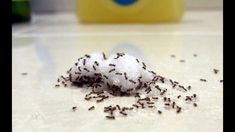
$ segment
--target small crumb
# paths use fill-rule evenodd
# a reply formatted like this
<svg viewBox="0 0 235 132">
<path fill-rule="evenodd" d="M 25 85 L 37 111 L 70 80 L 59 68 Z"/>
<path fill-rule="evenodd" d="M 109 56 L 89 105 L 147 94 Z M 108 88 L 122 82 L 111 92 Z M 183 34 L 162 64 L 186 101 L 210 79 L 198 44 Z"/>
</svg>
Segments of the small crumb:
<svg viewBox="0 0 235 132">
<path fill-rule="evenodd" d="M 117 110 L 121 110 L 120 106 L 118 105 L 115 106 L 119 109 Z"/>
<path fill-rule="evenodd" d="M 21 73 L 21 75 L 28 75 L 28 73 Z"/>
<path fill-rule="evenodd" d="M 60 85 L 56 84 L 55 87 L 60 87 Z"/>
<path fill-rule="evenodd" d="M 176 103 L 174 102 L 173 101 L 172 108 L 174 109 Z"/>
<path fill-rule="evenodd" d="M 166 97 L 163 98 L 165 102 L 167 99 Z"/>
<path fill-rule="evenodd" d="M 186 61 L 184 60 L 180 60 L 180 62 L 184 63 Z"/>
<path fill-rule="evenodd" d="M 140 60 L 136 59 L 137 63 L 139 63 L 139 61 Z"/>
<path fill-rule="evenodd" d="M 125 116 L 127 116 L 127 113 L 126 113 L 122 111 L 119 113 Z"/>
<path fill-rule="evenodd" d="M 105 53 L 103 51 L 102 56 L 103 54 L 103 59 L 106 60 L 107 59 Z"/>
<path fill-rule="evenodd" d="M 158 99 L 158 97 L 152 97 L 152 99 Z"/>
<path fill-rule="evenodd" d="M 77 106 L 75 106 L 71 108 L 73 109 L 71 110 L 76 111 L 77 110 Z"/>
<path fill-rule="evenodd" d="M 111 119 L 114 120 L 116 118 L 113 116 L 106 116 L 107 119 Z"/>
<path fill-rule="evenodd" d="M 204 79 L 200 79 L 200 81 L 206 82 L 208 80 Z"/>
<path fill-rule="evenodd" d="M 95 107 L 93 106 L 88 109 L 89 111 L 95 109 Z"/>
<path fill-rule="evenodd" d="M 90 58 L 90 55 L 86 54 L 85 53 L 85 57 Z"/>
<path fill-rule="evenodd" d="M 197 54 L 193 54 L 194 58 L 195 57 L 199 56 Z"/>
<path fill-rule="evenodd" d="M 162 114 L 162 111 L 158 110 L 158 114 Z"/>
<path fill-rule="evenodd" d="M 173 54 L 170 56 L 173 58 L 177 57 Z"/>
<path fill-rule="evenodd" d="M 218 69 L 213 69 L 214 73 L 216 74 L 220 71 Z"/>
<path fill-rule="evenodd" d="M 115 69 L 114 67 L 113 69 L 109 70 L 109 73 L 112 73 L 110 72 L 115 71 Z"/>
<path fill-rule="evenodd" d="M 195 103 L 193 103 L 194 107 L 197 107 L 197 104 Z"/>
<path fill-rule="evenodd" d="M 139 108 L 139 106 L 135 104 L 131 105 L 134 107 Z"/>
<path fill-rule="evenodd" d="M 154 106 L 148 106 L 148 108 L 154 108 Z"/>
<path fill-rule="evenodd" d="M 175 112 L 180 113 L 181 111 L 181 107 L 177 107 L 177 111 Z"/>
<path fill-rule="evenodd" d="M 190 90 L 191 88 L 191 86 L 188 86 L 187 89 Z"/>
<path fill-rule="evenodd" d="M 111 66 L 115 67 L 117 65 L 113 64 L 109 64 L 109 66 Z"/>
</svg>

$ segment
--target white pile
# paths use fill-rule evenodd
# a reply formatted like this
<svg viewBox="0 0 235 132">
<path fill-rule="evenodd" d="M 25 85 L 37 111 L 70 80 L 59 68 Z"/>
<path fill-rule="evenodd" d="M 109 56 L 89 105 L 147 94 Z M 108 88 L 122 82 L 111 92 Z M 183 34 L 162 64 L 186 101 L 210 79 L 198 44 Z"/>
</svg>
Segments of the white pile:
<svg viewBox="0 0 235 132">
<path fill-rule="evenodd" d="M 87 76 L 85 77 L 93 78 L 97 76 L 94 74 L 100 74 L 102 79 L 102 84 L 106 85 L 107 83 L 112 86 L 113 85 L 120 87 L 121 91 L 125 92 L 129 89 L 133 89 L 134 90 L 140 85 L 142 85 L 149 82 L 153 79 L 156 74 L 152 71 L 150 71 L 142 61 L 130 55 L 122 53 L 119 53 L 111 55 L 107 58 L 106 57 L 104 53 L 91 53 L 93 54 L 86 55 L 83 57 L 79 58 L 77 63 L 70 69 L 69 73 L 71 77 L 71 81 L 74 82 L 79 82 L 81 77 Z"/>
<path fill-rule="evenodd" d="M 134 95 L 137 100 L 130 108 L 131 109 L 156 108 L 155 102 L 158 102 L 157 108 L 160 115 L 161 113 L 161 108 L 170 109 L 176 110 L 176 113 L 180 113 L 184 108 L 182 107 L 183 103 L 191 104 L 195 107 L 197 107 L 196 103 L 198 99 L 197 94 L 187 94 L 186 92 L 190 90 L 191 86 L 186 87 L 182 85 L 178 82 L 161 76 L 152 71 L 146 66 L 144 62 L 130 55 L 122 53 L 112 54 L 107 58 L 104 53 L 94 53 L 90 54 L 87 54 L 77 60 L 79 61 L 66 73 L 70 76 L 61 76 L 57 81 L 59 84 L 55 85 L 56 87 L 60 86 L 60 81 L 65 87 L 69 84 L 73 84 L 78 86 L 82 86 L 84 85 L 92 88 L 92 91 L 83 98 L 88 101 L 91 100 L 96 100 L 97 103 L 109 98 L 109 94 L 116 96 Z M 112 110 L 107 118 L 111 118 L 114 119 L 113 110 L 116 110 L 116 106 L 109 106 L 103 110 Z M 124 113 L 126 117 L 127 113 Z M 125 112 L 125 110 L 120 111 Z"/>
</svg>

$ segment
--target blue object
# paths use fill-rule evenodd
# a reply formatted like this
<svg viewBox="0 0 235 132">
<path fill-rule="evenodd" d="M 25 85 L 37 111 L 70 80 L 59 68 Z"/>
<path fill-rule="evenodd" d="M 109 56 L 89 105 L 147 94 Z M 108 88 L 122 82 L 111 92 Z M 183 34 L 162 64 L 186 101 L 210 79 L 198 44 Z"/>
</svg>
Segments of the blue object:
<svg viewBox="0 0 235 132">
<path fill-rule="evenodd" d="M 137 2 L 139 0 L 114 0 L 112 1 L 120 5 L 124 6 L 128 6 L 133 4 Z"/>
</svg>

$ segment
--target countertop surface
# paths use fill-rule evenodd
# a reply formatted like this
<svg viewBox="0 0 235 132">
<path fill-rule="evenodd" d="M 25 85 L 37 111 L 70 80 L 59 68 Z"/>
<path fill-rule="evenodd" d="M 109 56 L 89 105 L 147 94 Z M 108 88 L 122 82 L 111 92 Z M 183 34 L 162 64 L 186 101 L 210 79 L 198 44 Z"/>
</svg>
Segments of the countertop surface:
<svg viewBox="0 0 235 132">
<path fill-rule="evenodd" d="M 162 131 L 167 132 L 198 132 L 196 131 L 206 132 L 210 131 L 217 132 L 223 132 L 223 83 L 218 82 L 223 78 L 223 18 L 222 11 L 187 11 L 181 23 L 161 24 L 119 24 L 115 25 L 109 24 L 104 25 L 88 24 L 83 25 L 78 23 L 75 15 L 70 13 L 41 15 L 33 16 L 32 23 L 12 25 L 12 96 L 12 114 L 13 132 L 74 132 L 118 132 L 125 131 L 148 132 Z M 127 104 L 133 101 L 131 98 L 121 98 L 115 97 L 99 104 L 92 102 L 83 101 L 87 90 L 82 89 L 60 88 L 55 88 L 54 86 L 58 77 L 66 72 L 74 63 L 77 59 L 86 53 L 97 52 L 104 52 L 108 55 L 119 51 L 126 52 L 144 60 L 156 71 L 161 75 L 192 86 L 191 92 L 198 93 L 199 99 L 197 108 L 193 108 L 184 111 L 180 114 L 176 114 L 168 110 L 160 116 L 153 111 L 138 111 L 125 118 L 118 118 L 114 121 L 106 120 L 103 111 L 103 107 L 114 103 Z M 93 105 L 97 108 L 93 111 L 87 111 L 88 108 Z M 75 112 L 70 111 L 73 106 L 78 106 L 78 110 Z M 199 78 L 205 78 L 208 82 L 201 82 Z M 213 73 L 214 68 L 219 70 L 218 74 Z M 185 64 L 179 61 L 184 58 Z M 176 57 L 174 58 L 170 57 L 173 53 Z M 199 55 L 195 58 L 193 54 Z M 23 76 L 22 73 L 29 73 Z"/>
</svg>

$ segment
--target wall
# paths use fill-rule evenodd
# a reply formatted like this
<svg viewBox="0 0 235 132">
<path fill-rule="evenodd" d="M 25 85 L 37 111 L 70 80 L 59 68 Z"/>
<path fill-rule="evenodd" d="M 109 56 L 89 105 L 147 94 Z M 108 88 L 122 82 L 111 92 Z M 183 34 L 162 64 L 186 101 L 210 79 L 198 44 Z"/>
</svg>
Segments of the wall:
<svg viewBox="0 0 235 132">
<path fill-rule="evenodd" d="M 223 9 L 223 0 L 186 0 L 186 8 L 189 9 Z"/>
<path fill-rule="evenodd" d="M 37 13 L 50 12 L 57 12 L 70 11 L 74 11 L 75 9 L 76 4 L 76 0 L 31 0 L 32 2 L 33 12 Z M 223 0 L 185 0 L 186 2 L 186 9 L 190 10 L 193 9 L 222 9 L 223 5 Z"/>
</svg>

